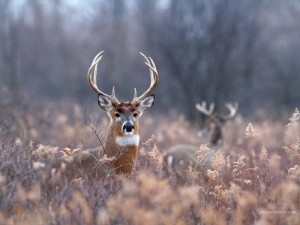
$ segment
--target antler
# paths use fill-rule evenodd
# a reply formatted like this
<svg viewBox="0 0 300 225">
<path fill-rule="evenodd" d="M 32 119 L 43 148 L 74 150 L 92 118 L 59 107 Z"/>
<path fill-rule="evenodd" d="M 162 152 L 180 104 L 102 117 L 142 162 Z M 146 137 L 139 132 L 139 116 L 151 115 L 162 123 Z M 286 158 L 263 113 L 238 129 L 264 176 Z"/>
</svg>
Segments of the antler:
<svg viewBox="0 0 300 225">
<path fill-rule="evenodd" d="M 225 104 L 225 105 L 229 110 L 230 111 L 228 115 L 225 115 L 221 117 L 223 120 L 227 120 L 231 119 L 236 115 L 238 108 L 238 103 L 236 102 L 232 103 L 234 104 L 228 103 Z"/>
<path fill-rule="evenodd" d="M 102 51 L 98 53 L 93 60 L 91 65 L 88 71 L 88 77 L 87 75 L 89 85 L 90 85 L 93 90 L 99 95 L 101 95 L 107 97 L 111 102 L 115 104 L 119 104 L 120 103 L 116 97 L 114 87 L 112 89 L 112 95 L 109 95 L 101 91 L 97 86 L 97 69 L 98 65 L 101 60 L 103 56 L 104 55 L 102 55 L 104 51 Z"/>
<path fill-rule="evenodd" d="M 155 88 L 157 84 L 159 79 L 157 69 L 155 64 L 151 57 L 149 57 L 147 58 L 144 54 L 140 52 L 140 53 L 144 58 L 146 61 L 145 63 L 149 68 L 150 73 L 151 81 L 149 88 L 140 96 L 138 98 L 137 93 L 136 87 L 134 90 L 134 97 L 132 101 L 132 103 L 138 103 L 140 102 L 151 94 Z"/>
<path fill-rule="evenodd" d="M 206 107 L 206 103 L 204 100 L 201 104 L 201 105 L 197 103 L 196 106 L 195 104 L 197 110 L 198 110 L 207 116 L 212 116 L 212 115 L 214 108 L 214 103 L 211 103 L 209 107 L 209 111 Z"/>
</svg>

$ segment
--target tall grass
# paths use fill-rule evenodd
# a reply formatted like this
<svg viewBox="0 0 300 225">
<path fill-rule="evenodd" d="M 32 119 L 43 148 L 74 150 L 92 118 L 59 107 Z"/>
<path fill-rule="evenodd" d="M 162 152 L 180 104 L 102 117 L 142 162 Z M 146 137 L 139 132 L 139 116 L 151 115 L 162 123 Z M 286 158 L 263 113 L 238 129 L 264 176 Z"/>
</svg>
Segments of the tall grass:
<svg viewBox="0 0 300 225">
<path fill-rule="evenodd" d="M 83 175 L 71 181 L 65 179 L 61 172 L 51 166 L 55 160 L 90 147 L 100 146 L 100 141 L 104 135 L 108 120 L 105 115 L 96 120 L 90 118 L 96 118 L 74 103 L 65 105 L 47 105 L 33 112 L 25 112 L 19 119 L 23 122 L 21 127 L 13 119 L 9 119 L 9 113 L 1 115 L 0 140 L 0 224 L 109 224 L 147 224 L 151 225 L 190 224 L 300 224 L 300 115 L 298 109 L 283 123 L 265 120 L 260 122 L 248 121 L 240 117 L 225 127 L 224 146 L 210 147 L 205 140 L 199 140 L 196 136 L 197 128 L 192 125 L 181 115 L 176 120 L 163 116 L 146 116 L 141 125 L 142 140 L 140 146 L 139 159 L 135 166 L 134 172 L 129 176 L 111 174 L 103 179 L 92 179 Z M 165 150 L 173 145 L 182 143 L 198 146 L 199 150 L 195 156 L 200 164 L 209 163 L 207 168 L 208 180 L 203 180 L 199 174 L 191 168 L 187 170 L 185 182 L 177 182 L 176 177 L 164 174 L 161 170 L 160 159 Z M 23 132 L 16 132 L 26 128 L 26 137 L 22 136 Z M 209 154 L 214 154 L 213 160 L 206 158 Z"/>
</svg>

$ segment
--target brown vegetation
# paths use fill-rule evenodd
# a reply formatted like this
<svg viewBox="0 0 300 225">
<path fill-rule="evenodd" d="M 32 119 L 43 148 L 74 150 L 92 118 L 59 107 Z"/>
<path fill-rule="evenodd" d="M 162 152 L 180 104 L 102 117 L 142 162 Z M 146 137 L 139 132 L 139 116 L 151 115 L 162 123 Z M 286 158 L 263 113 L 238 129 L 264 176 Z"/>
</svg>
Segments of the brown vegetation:
<svg viewBox="0 0 300 225">
<path fill-rule="evenodd" d="M 196 136 L 197 130 L 181 116 L 175 121 L 164 117 L 146 116 L 142 122 L 142 137 L 139 158 L 130 177 L 111 173 L 101 180 L 89 175 L 94 171 L 73 170 L 78 176 L 70 182 L 62 176 L 64 168 L 56 169 L 51 166 L 51 162 L 81 151 L 90 143 L 97 146 L 103 135 L 101 131 L 107 124 L 106 117 L 97 124 L 87 119 L 85 110 L 74 104 L 67 104 L 66 107 L 58 107 L 53 113 L 59 115 L 53 117 L 47 126 L 48 133 L 42 130 L 43 122 L 39 123 L 26 119 L 35 116 L 42 121 L 49 119 L 47 112 L 52 106 L 40 107 L 39 115 L 26 115 L 22 119 L 27 128 L 27 139 L 12 135 L 10 131 L 13 121 L 3 120 L 7 122 L 1 124 L 0 179 L 0 224 L 254 224 L 299 224 L 300 183 L 299 113 L 297 109 L 285 124 L 268 120 L 250 123 L 239 117 L 226 126 L 224 137 L 224 146 L 214 152 L 215 156 L 207 172 L 207 181 L 198 172 L 189 166 L 185 181 L 179 183 L 172 174 L 166 174 L 161 171 L 161 157 L 167 148 L 176 144 L 188 144 L 199 147 L 196 156 L 198 163 L 205 165 L 212 150 L 209 145 L 200 141 Z M 70 105 L 79 119 L 74 120 L 66 113 Z M 54 140 L 58 146 L 42 144 L 44 140 Z M 100 158 L 98 166 L 104 166 L 108 159 Z M 81 148 L 70 147 L 64 148 L 68 142 L 73 143 Z M 9 118 L 6 113 L 2 118 Z M 159 120 L 159 125 L 153 122 Z"/>
</svg>

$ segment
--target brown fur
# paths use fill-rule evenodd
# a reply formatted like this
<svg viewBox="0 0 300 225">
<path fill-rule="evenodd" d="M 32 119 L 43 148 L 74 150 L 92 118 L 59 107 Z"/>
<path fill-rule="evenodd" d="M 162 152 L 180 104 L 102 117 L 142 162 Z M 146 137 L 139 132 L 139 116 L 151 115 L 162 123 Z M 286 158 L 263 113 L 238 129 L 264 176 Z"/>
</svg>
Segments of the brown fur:
<svg viewBox="0 0 300 225">
<path fill-rule="evenodd" d="M 117 174 L 124 173 L 130 174 L 132 171 L 133 164 L 134 164 L 137 158 L 137 154 L 138 150 L 137 146 L 128 146 L 128 147 L 121 150 L 123 152 L 121 156 L 114 161 L 113 161 L 112 165 L 115 170 Z"/>
<path fill-rule="evenodd" d="M 211 145 L 215 145 L 222 144 L 223 140 L 223 133 L 222 129 L 226 122 L 227 121 L 223 121 L 221 117 L 217 116 L 214 117 L 216 118 L 212 118 L 208 119 L 207 123 L 207 127 L 209 131 L 210 137 L 210 143 Z"/>
<path fill-rule="evenodd" d="M 117 137 L 121 137 L 124 135 L 122 129 L 122 123 L 116 123 L 114 115 L 116 111 L 123 115 L 130 115 L 137 110 L 135 110 L 135 106 L 130 103 L 121 103 L 112 110 L 111 115 L 111 120 L 109 125 L 107 129 L 107 135 L 104 147 L 104 149 L 101 147 L 93 149 L 85 150 L 75 154 L 67 157 L 59 161 L 54 167 L 60 167 L 64 168 L 64 174 L 71 180 L 79 177 L 83 175 L 90 177 L 102 177 L 109 172 L 115 172 L 118 174 L 130 174 L 137 159 L 138 150 L 138 146 L 133 145 L 123 146 L 118 146 L 115 141 Z M 138 117 L 134 122 L 134 135 L 138 135 L 139 130 Z M 109 161 L 107 162 L 101 162 L 101 160 L 106 153 Z"/>
</svg>

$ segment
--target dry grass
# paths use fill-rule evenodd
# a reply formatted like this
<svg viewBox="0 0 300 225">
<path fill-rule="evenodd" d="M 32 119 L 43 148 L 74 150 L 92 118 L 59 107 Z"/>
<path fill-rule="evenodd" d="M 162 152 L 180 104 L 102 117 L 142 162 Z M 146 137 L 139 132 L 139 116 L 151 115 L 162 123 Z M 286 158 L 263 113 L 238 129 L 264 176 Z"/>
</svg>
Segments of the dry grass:
<svg viewBox="0 0 300 225">
<path fill-rule="evenodd" d="M 48 105 L 37 110 L 24 111 L 21 115 L 15 114 L 12 118 L 7 110 L 1 114 L 0 141 L 0 224 L 132 224 L 136 225 L 143 224 L 155 225 L 184 224 L 300 224 L 300 118 L 297 110 L 283 123 L 272 121 L 249 122 L 240 117 L 226 126 L 224 145 L 212 149 L 206 142 L 195 137 L 197 130 L 181 116 L 174 120 L 164 116 L 156 118 L 150 114 L 141 119 L 141 141 L 139 157 L 134 173 L 129 176 L 117 176 L 113 174 L 102 179 L 87 179 L 84 175 L 69 182 L 57 171 L 51 167 L 51 162 L 56 159 L 88 147 L 100 145 L 99 140 L 105 134 L 100 130 L 106 127 L 108 120 L 103 113 L 103 119 L 91 120 L 89 114 L 77 104 L 70 104 L 64 105 Z M 192 169 L 188 171 L 187 182 L 178 184 L 175 177 L 165 175 L 161 171 L 160 158 L 164 150 L 176 144 L 191 144 L 200 147 L 196 156 L 200 163 L 209 162 L 208 181 L 204 181 Z M 213 153 L 213 159 L 206 158 Z M 25 128 L 26 132 L 20 131 Z"/>
</svg>

